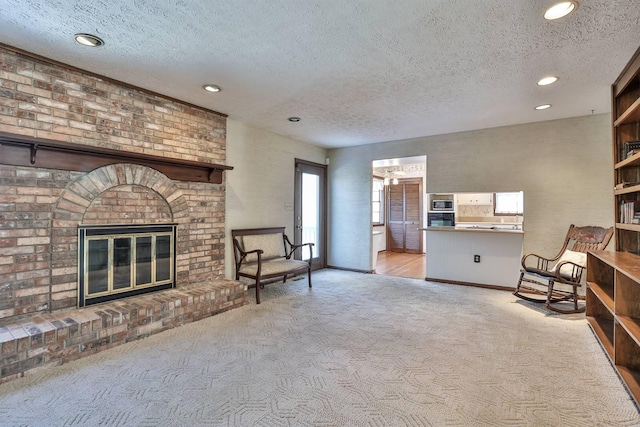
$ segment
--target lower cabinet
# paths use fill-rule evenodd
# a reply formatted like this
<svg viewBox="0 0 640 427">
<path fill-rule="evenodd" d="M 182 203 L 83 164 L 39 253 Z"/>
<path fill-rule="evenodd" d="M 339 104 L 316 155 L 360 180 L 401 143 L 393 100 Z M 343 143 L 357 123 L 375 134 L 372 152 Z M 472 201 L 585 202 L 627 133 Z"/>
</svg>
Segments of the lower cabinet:
<svg viewBox="0 0 640 427">
<path fill-rule="evenodd" d="M 589 323 L 606 352 L 637 403 L 640 402 L 640 256 L 625 252 L 594 251 L 588 253 L 587 267 L 586 315 Z"/>
</svg>

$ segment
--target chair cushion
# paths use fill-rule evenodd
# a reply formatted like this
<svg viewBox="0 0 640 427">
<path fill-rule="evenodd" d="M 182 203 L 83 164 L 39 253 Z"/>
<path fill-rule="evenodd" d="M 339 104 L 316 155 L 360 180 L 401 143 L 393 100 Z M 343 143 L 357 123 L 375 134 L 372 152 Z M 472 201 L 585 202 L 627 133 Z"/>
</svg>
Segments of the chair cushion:
<svg viewBox="0 0 640 427">
<path fill-rule="evenodd" d="M 244 251 L 247 252 L 258 249 L 263 250 L 262 259 L 265 260 L 286 256 L 285 251 L 283 237 L 281 233 L 273 233 L 271 234 L 263 234 L 247 235 L 243 236 L 243 241 Z M 257 261 L 257 254 L 251 254 L 246 257 L 246 262 L 253 262 Z"/>
<path fill-rule="evenodd" d="M 568 261 L 584 267 L 586 266 L 587 254 L 585 253 L 573 251 L 566 249 L 554 267 L 549 271 L 555 274 L 557 265 L 561 262 Z M 568 265 L 560 266 L 560 274 L 565 277 L 571 277 L 573 268 L 574 266 L 570 264 Z"/>
<path fill-rule="evenodd" d="M 307 262 L 291 259 L 274 259 L 262 263 L 261 276 L 266 276 L 274 274 L 283 273 L 308 268 L 309 264 Z M 251 276 L 255 276 L 257 272 L 258 262 L 247 264 L 243 264 L 240 269 L 240 274 L 246 274 Z"/>
</svg>

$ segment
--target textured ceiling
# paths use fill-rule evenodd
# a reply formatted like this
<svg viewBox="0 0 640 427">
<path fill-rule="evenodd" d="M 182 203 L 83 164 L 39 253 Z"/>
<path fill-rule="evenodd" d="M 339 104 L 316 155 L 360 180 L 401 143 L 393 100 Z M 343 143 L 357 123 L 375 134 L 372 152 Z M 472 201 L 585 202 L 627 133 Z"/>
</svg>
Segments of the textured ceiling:
<svg viewBox="0 0 640 427">
<path fill-rule="evenodd" d="M 49 58 L 224 113 L 233 119 L 324 147 L 339 147 L 577 116 L 610 112 L 610 85 L 640 45 L 640 0 L 582 0 L 576 13 L 553 23 L 544 20 L 541 15 L 555 0 L 269 0 L 237 0 L 221 2 L 202 0 L 94 0 L 83 2 L 68 0 L 0 0 L 0 42 Z M 96 34 L 107 42 L 96 50 L 76 44 L 72 36 L 79 32 Z M 536 80 L 551 73 L 561 78 L 554 86 L 537 87 Z M 200 86 L 211 82 L 224 88 L 218 95 L 204 92 Z M 533 106 L 544 103 L 554 104 L 550 110 L 534 111 Z M 298 124 L 286 121 L 291 115 L 303 118 Z"/>
</svg>

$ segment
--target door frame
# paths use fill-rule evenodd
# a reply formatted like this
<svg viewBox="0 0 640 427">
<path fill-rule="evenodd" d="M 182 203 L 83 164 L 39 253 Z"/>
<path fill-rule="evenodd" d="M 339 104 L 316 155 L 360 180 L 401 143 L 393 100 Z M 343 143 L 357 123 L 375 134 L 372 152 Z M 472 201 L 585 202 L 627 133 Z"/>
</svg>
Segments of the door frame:
<svg viewBox="0 0 640 427">
<path fill-rule="evenodd" d="M 302 244 L 302 231 L 299 227 L 297 219 L 301 215 L 302 209 L 301 187 L 303 168 L 308 167 L 320 170 L 320 195 L 319 199 L 320 205 L 319 209 L 320 227 L 320 235 L 319 240 L 322 244 L 322 252 L 314 248 L 314 260 L 317 253 L 317 261 L 312 262 L 312 271 L 327 267 L 327 211 L 327 165 L 316 163 L 301 159 L 295 158 L 294 177 L 294 213 L 293 217 L 294 231 L 294 244 Z M 301 250 L 297 250 L 294 256 L 297 259 L 301 259 Z"/>
</svg>

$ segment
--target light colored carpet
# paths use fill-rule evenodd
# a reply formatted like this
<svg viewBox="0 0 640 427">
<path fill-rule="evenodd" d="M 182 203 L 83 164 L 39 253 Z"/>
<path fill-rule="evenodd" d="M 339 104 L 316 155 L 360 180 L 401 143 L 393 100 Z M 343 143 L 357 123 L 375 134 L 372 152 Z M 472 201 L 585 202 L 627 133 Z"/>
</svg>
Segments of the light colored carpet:
<svg viewBox="0 0 640 427">
<path fill-rule="evenodd" d="M 0 385 L 0 425 L 48 426 L 377 426 L 593 426 L 640 425 L 640 415 L 582 317 L 549 316 L 528 307 L 507 292 L 324 269 L 313 274 L 314 288 L 308 289 L 306 279 L 267 286 L 260 305 L 250 305 L 93 356 Z"/>
</svg>

